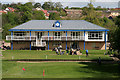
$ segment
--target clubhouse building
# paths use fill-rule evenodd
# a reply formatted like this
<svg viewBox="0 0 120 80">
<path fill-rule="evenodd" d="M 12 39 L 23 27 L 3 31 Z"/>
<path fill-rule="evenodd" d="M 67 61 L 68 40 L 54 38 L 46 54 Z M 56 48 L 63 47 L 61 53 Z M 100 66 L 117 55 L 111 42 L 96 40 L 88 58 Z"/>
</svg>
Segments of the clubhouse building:
<svg viewBox="0 0 120 80">
<path fill-rule="evenodd" d="M 10 40 L 11 42 L 11 50 L 22 50 L 27 49 L 31 50 L 40 49 L 50 50 L 61 45 L 63 49 L 71 48 L 75 49 L 79 48 L 83 50 L 87 49 L 102 50 L 106 50 L 107 40 L 107 31 L 109 31 L 108 29 L 104 28 L 86 21 L 84 20 L 33 20 L 29 21 L 13 28 L 8 31 L 11 31 L 11 35 L 6 36 L 6 40 Z"/>
</svg>

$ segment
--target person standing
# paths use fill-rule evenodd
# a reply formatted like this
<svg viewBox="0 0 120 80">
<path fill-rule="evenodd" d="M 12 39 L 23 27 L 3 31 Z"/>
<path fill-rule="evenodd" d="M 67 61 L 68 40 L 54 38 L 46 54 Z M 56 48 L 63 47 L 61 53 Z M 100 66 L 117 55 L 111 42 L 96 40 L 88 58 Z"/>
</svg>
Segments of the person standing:
<svg viewBox="0 0 120 80">
<path fill-rule="evenodd" d="M 69 48 L 67 48 L 66 53 L 68 56 L 69 52 Z"/>
<path fill-rule="evenodd" d="M 88 57 L 88 50 L 86 50 L 86 57 Z"/>
<path fill-rule="evenodd" d="M 98 64 L 101 65 L 101 57 L 99 57 L 98 60 Z"/>
<path fill-rule="evenodd" d="M 59 55 L 58 50 L 59 49 L 55 48 L 56 54 Z"/>
</svg>

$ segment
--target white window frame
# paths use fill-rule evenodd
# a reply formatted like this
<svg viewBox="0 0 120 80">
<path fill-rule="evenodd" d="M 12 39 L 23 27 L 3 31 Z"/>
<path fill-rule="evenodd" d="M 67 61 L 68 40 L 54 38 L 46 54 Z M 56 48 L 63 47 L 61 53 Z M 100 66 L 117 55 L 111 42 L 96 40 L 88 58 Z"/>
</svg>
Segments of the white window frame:
<svg viewBox="0 0 120 80">
<path fill-rule="evenodd" d="M 14 32 L 14 36 L 23 36 L 27 35 L 27 32 Z"/>
<path fill-rule="evenodd" d="M 88 32 L 88 39 L 91 40 L 95 39 L 96 40 L 102 40 L 103 38 L 102 32 Z"/>
</svg>

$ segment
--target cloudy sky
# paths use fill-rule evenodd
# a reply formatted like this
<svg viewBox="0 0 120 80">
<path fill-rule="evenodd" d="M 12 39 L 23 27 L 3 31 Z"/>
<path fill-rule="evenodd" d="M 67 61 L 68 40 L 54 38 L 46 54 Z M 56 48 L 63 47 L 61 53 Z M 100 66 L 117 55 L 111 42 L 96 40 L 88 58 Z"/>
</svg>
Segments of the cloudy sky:
<svg viewBox="0 0 120 80">
<path fill-rule="evenodd" d="M 7 3 L 15 3 L 19 2 L 24 3 L 31 1 L 32 2 L 40 2 L 42 4 L 46 1 L 59 2 L 61 2 L 64 8 L 65 7 L 67 6 L 72 7 L 83 7 L 87 5 L 89 1 L 90 3 L 90 0 L 0 0 L 0 3 L 6 4 Z M 93 2 L 94 7 L 100 6 L 104 8 L 117 8 L 118 7 L 118 3 L 120 0 L 93 0 L 94 4 Z"/>
<path fill-rule="evenodd" d="M 91 0 L 0 0 L 0 2 L 26 2 L 30 1 L 39 2 L 51 1 L 56 2 L 89 2 Z M 99 2 L 116 2 L 120 1 L 120 0 L 94 0 L 92 1 Z"/>
</svg>

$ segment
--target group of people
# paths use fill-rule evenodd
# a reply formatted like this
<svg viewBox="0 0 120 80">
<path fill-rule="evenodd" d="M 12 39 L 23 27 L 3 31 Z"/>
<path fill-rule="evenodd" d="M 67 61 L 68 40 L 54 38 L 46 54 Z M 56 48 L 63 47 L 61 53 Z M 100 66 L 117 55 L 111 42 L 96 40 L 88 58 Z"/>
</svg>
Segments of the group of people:
<svg viewBox="0 0 120 80">
<path fill-rule="evenodd" d="M 53 49 L 54 52 L 55 50 L 57 55 L 61 55 L 64 54 L 64 51 L 62 51 L 62 46 L 60 44 L 60 46 Z"/>
<path fill-rule="evenodd" d="M 10 46 L 5 46 L 5 42 L 3 40 L 1 47 L 0 45 L 0 49 L 5 50 L 10 50 Z"/>
<path fill-rule="evenodd" d="M 69 47 L 67 47 L 66 52 L 67 55 L 82 55 L 82 53 L 80 48 L 76 49 L 71 48 L 70 50 Z M 62 51 L 62 46 L 60 44 L 59 47 L 54 48 L 53 51 L 55 51 L 57 55 L 64 55 L 65 51 Z M 86 50 L 86 57 L 88 57 L 88 50 Z"/>
<path fill-rule="evenodd" d="M 81 53 L 80 47 L 79 49 L 75 49 L 71 48 L 72 49 L 67 48 L 66 53 L 68 55 L 82 55 L 82 51 Z M 59 47 L 54 48 L 53 51 L 55 51 L 57 55 L 64 55 L 65 51 L 62 51 L 62 46 L 60 44 Z M 86 50 L 86 58 L 88 55 L 88 50 Z"/>
</svg>

